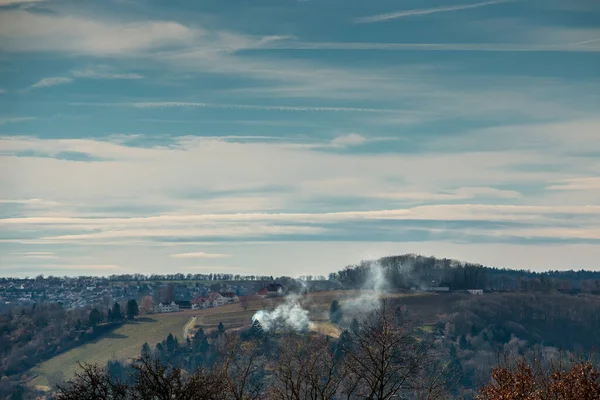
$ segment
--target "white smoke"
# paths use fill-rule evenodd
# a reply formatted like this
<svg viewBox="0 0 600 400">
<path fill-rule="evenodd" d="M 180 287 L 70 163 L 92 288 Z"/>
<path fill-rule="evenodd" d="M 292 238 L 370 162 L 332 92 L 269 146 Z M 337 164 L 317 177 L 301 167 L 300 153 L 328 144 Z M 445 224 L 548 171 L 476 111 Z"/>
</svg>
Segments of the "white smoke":
<svg viewBox="0 0 600 400">
<path fill-rule="evenodd" d="M 285 302 L 277 307 L 273 311 L 260 310 L 253 315 L 252 319 L 253 321 L 257 320 L 261 325 L 264 331 L 274 331 L 290 329 L 300 331 L 308 330 L 311 322 L 308 316 L 309 312 L 300 305 L 298 295 L 291 295 L 286 298 Z"/>
<path fill-rule="evenodd" d="M 341 305 L 344 317 L 353 317 L 361 315 L 365 315 L 381 307 L 381 296 L 389 287 L 388 283 L 385 277 L 384 269 L 379 262 L 375 262 L 370 265 L 369 272 L 367 279 L 361 290 L 360 296 L 354 299 L 344 301 Z"/>
</svg>

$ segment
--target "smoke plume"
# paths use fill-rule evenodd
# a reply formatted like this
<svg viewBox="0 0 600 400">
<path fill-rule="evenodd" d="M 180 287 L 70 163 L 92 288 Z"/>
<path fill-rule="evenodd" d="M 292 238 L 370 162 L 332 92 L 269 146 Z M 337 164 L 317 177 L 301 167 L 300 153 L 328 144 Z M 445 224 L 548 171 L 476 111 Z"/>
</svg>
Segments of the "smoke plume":
<svg viewBox="0 0 600 400">
<path fill-rule="evenodd" d="M 385 273 L 383 268 L 379 262 L 375 262 L 370 265 L 367 279 L 361 290 L 361 295 L 355 299 L 344 301 L 341 306 L 345 317 L 353 317 L 361 315 L 365 315 L 377 309 L 381 306 L 381 295 L 387 290 L 389 286 L 385 276 Z"/>
<path fill-rule="evenodd" d="M 264 331 L 294 330 L 299 331 L 303 331 L 308 329 L 311 322 L 308 316 L 309 312 L 300 305 L 298 295 L 291 295 L 286 298 L 285 302 L 271 311 L 261 310 L 257 311 L 252 318 L 253 321 L 257 320 L 261 325 Z"/>
</svg>

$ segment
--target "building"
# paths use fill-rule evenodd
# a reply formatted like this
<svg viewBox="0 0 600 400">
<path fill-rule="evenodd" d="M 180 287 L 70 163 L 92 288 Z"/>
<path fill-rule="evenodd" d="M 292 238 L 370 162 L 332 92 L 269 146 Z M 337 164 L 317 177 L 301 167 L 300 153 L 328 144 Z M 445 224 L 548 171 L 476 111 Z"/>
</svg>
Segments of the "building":
<svg viewBox="0 0 600 400">
<path fill-rule="evenodd" d="M 481 289 L 469 289 L 466 291 L 472 295 L 483 295 L 483 290 Z"/>
<path fill-rule="evenodd" d="M 210 294 L 209 299 L 210 303 L 212 307 L 216 307 L 221 306 L 227 303 L 227 301 L 220 293 L 214 292 Z"/>
<path fill-rule="evenodd" d="M 191 307 L 193 310 L 204 309 L 208 308 L 212 306 L 211 302 L 209 298 L 205 296 L 201 296 L 196 298 L 192 301 L 192 305 Z"/>
<path fill-rule="evenodd" d="M 266 288 L 268 292 L 268 297 L 275 297 L 282 296 L 283 294 L 283 287 L 282 285 L 277 283 L 272 283 L 274 284 L 268 284 Z"/>
<path fill-rule="evenodd" d="M 177 300 L 173 302 L 180 308 L 178 309 L 191 309 L 192 307 L 191 301 L 187 300 Z"/>
<path fill-rule="evenodd" d="M 179 307 L 175 302 L 171 302 L 173 303 L 167 304 L 159 303 L 159 305 L 155 307 L 155 312 L 162 313 L 177 312 L 179 311 Z"/>
<path fill-rule="evenodd" d="M 236 293 L 232 292 L 221 292 L 220 295 L 224 298 L 227 303 L 234 303 L 239 302 L 239 298 Z"/>
<path fill-rule="evenodd" d="M 257 292 L 256 296 L 263 299 L 267 297 L 269 293 L 267 288 L 263 288 Z"/>
<path fill-rule="evenodd" d="M 426 287 L 422 290 L 429 292 L 447 292 L 451 289 L 448 287 Z"/>
</svg>

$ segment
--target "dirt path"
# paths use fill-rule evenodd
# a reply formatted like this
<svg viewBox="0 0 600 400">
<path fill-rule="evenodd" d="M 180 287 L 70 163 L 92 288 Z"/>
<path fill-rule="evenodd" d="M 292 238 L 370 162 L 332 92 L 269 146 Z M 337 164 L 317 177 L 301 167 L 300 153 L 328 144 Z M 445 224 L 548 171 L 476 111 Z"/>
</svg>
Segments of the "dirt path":
<svg viewBox="0 0 600 400">
<path fill-rule="evenodd" d="M 195 316 L 190 319 L 190 320 L 184 327 L 183 332 L 184 340 L 188 339 L 189 331 L 192 327 L 193 328 L 197 318 L 196 316 Z"/>
</svg>

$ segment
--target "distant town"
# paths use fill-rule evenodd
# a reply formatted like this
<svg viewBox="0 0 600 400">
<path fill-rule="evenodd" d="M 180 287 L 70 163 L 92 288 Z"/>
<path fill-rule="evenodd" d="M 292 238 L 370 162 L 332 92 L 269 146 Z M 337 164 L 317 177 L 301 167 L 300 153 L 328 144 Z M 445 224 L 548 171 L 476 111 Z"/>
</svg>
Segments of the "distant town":
<svg viewBox="0 0 600 400">
<path fill-rule="evenodd" d="M 139 302 L 141 311 L 145 313 L 157 313 L 174 312 L 187 309 L 203 309 L 222 306 L 228 304 L 284 295 L 287 289 L 302 290 L 298 285 L 303 280 L 293 280 L 287 277 L 277 278 L 270 276 L 234 276 L 226 274 L 192 275 L 175 274 L 162 276 L 124 275 L 105 277 L 45 277 L 41 275 L 34 278 L 0 278 L 0 306 L 20 305 L 24 306 L 40 302 L 45 303 L 60 303 L 64 309 L 86 308 L 97 306 L 109 307 L 116 302 L 122 303 L 134 298 Z M 333 285 L 322 276 L 316 277 L 303 277 L 304 282 L 313 282 L 324 289 L 331 289 Z"/>
</svg>

